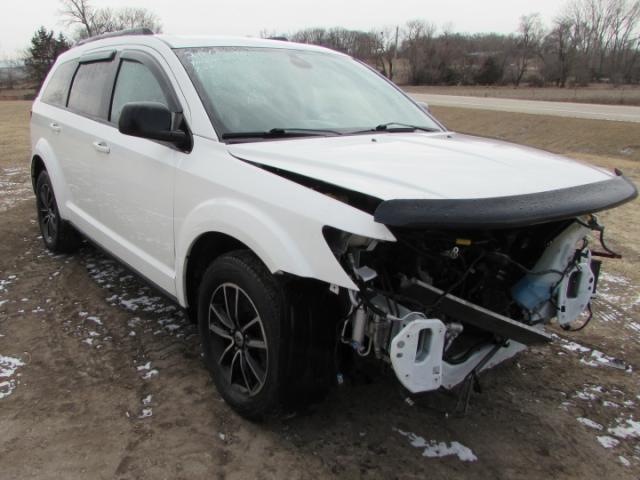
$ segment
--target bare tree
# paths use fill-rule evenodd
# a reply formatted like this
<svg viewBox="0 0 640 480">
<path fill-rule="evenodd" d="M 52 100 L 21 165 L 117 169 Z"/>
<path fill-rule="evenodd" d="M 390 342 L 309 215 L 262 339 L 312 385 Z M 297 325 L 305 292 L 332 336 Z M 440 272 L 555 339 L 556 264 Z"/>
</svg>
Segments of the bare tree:
<svg viewBox="0 0 640 480">
<path fill-rule="evenodd" d="M 407 22 L 404 31 L 403 51 L 409 63 L 410 79 L 410 83 L 417 84 L 423 80 L 429 51 L 433 46 L 433 41 L 436 30 L 436 26 L 423 20 L 412 20 Z"/>
<path fill-rule="evenodd" d="M 536 13 L 522 16 L 520 22 L 516 39 L 515 48 L 513 53 L 515 73 L 514 71 L 514 86 L 519 86 L 532 60 L 540 55 L 542 41 L 544 34 L 544 28 L 539 14 Z"/>
<path fill-rule="evenodd" d="M 378 31 L 374 31 L 370 32 L 370 39 L 373 44 L 371 47 L 371 52 L 375 60 L 376 66 L 383 75 L 390 79 L 393 79 L 394 71 L 394 66 L 398 56 L 399 28 L 386 27 Z"/>
<path fill-rule="evenodd" d="M 66 25 L 78 27 L 76 37 L 80 39 L 109 32 L 135 28 L 147 28 L 157 33 L 162 31 L 161 22 L 156 14 L 144 8 L 126 7 L 118 9 L 104 8 L 96 8 L 92 6 L 89 0 L 60 0 L 62 5 L 61 15 L 64 17 Z"/>
</svg>

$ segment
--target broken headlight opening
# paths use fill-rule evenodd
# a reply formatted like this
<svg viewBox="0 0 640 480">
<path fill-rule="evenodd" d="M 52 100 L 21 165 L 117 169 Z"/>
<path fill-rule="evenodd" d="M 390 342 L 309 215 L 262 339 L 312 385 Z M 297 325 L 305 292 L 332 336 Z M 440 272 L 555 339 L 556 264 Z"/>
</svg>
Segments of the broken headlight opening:
<svg viewBox="0 0 640 480">
<path fill-rule="evenodd" d="M 466 380 L 475 380 L 477 373 L 511 357 L 528 346 L 550 342 L 551 336 L 542 328 L 554 319 L 566 330 L 582 329 L 591 319 L 591 300 L 595 292 L 601 264 L 594 256 L 620 257 L 605 246 L 603 237 L 604 229 L 593 215 L 579 218 L 508 229 L 459 231 L 400 228 L 391 228 L 397 242 L 380 242 L 329 227 L 324 228 L 325 239 L 336 257 L 359 289 L 348 291 L 348 312 L 340 329 L 340 342 L 350 346 L 358 356 L 372 356 L 391 365 L 400 382 L 412 393 L 435 390 L 441 387 L 450 389 Z M 591 251 L 589 242 L 590 232 L 597 232 L 603 252 Z"/>
</svg>

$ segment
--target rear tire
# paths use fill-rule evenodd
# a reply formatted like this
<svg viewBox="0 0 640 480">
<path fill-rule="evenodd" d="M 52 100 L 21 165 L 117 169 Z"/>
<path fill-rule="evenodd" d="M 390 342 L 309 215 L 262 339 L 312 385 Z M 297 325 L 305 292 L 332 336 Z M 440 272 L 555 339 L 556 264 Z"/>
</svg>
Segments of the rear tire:
<svg viewBox="0 0 640 480">
<path fill-rule="evenodd" d="M 318 318 L 326 328 L 311 328 L 316 319 L 302 312 L 296 316 L 298 302 L 289 293 L 290 289 L 278 278 L 272 275 L 261 261 L 249 250 L 236 250 L 217 258 L 205 271 L 198 293 L 198 321 L 205 363 L 220 394 L 229 405 L 242 416 L 254 420 L 260 419 L 267 415 L 279 413 L 283 408 L 300 407 L 320 398 L 330 385 L 333 350 L 334 327 L 327 317 Z M 317 334 L 320 329 L 325 334 Z"/>
<path fill-rule="evenodd" d="M 66 221 L 61 218 L 54 192 L 48 173 L 45 169 L 39 175 L 37 180 L 35 189 L 38 221 L 42 237 L 46 248 L 55 253 L 71 253 L 77 250 L 81 244 L 81 239 L 77 231 Z"/>
</svg>

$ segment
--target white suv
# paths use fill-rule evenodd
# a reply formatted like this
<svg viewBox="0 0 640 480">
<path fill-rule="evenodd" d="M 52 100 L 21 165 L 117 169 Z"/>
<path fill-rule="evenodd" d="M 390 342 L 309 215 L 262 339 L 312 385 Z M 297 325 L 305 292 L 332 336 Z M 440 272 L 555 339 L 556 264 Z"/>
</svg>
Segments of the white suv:
<svg viewBox="0 0 640 480">
<path fill-rule="evenodd" d="M 593 213 L 635 198 L 637 190 L 624 176 L 533 149 L 449 132 L 423 107 L 367 66 L 343 54 L 313 46 L 261 39 L 171 37 L 139 30 L 90 39 L 60 56 L 34 103 L 32 113 L 32 173 L 42 237 L 49 250 L 68 253 L 78 246 L 80 232 L 185 307 L 199 323 L 205 363 L 224 399 L 241 414 L 254 418 L 293 402 L 304 402 L 319 396 L 360 355 L 389 364 L 404 387 L 412 393 L 472 384 L 478 372 L 512 356 L 527 345 L 550 341 L 542 326 L 555 318 L 567 329 L 587 320 L 600 266 L 585 239 L 590 230 L 603 231 Z"/>
</svg>

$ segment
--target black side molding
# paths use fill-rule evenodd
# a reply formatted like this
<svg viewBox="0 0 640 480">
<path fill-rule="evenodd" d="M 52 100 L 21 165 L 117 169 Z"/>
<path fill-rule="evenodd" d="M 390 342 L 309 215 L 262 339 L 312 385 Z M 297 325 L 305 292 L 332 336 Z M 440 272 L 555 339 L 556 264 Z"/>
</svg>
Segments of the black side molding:
<svg viewBox="0 0 640 480">
<path fill-rule="evenodd" d="M 612 208 L 637 198 L 638 192 L 634 184 L 617 169 L 617 176 L 604 181 L 546 192 L 511 196 L 474 199 L 405 199 L 383 201 L 374 212 L 374 221 L 388 226 L 410 228 L 465 229 L 490 229 L 513 228 L 568 219 Z"/>
</svg>

